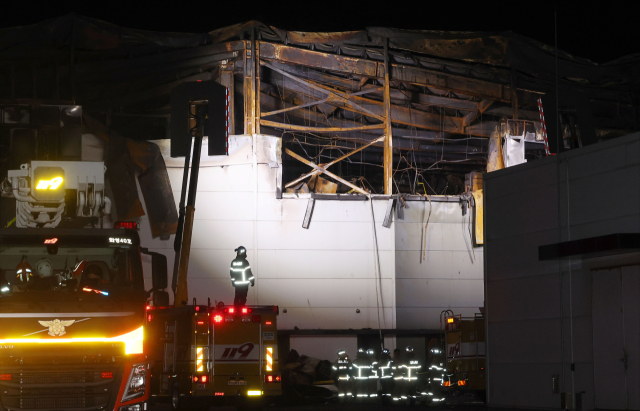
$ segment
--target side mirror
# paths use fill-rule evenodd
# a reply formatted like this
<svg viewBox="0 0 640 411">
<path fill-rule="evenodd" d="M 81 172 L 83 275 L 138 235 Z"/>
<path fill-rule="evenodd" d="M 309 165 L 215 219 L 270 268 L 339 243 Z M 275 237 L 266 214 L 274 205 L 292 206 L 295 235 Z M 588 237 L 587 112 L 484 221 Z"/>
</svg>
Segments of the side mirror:
<svg viewBox="0 0 640 411">
<path fill-rule="evenodd" d="M 162 290 L 167 288 L 168 284 L 167 263 L 167 259 L 165 255 L 158 253 L 152 252 L 154 253 L 150 253 L 152 257 L 152 288 L 155 290 Z"/>
</svg>

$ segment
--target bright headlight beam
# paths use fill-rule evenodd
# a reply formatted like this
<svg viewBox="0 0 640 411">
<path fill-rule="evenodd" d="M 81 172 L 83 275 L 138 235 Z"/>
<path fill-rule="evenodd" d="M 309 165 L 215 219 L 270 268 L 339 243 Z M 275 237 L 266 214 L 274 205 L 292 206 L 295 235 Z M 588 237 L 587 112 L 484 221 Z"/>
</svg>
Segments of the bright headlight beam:
<svg viewBox="0 0 640 411">
<path fill-rule="evenodd" d="M 115 337 L 76 338 L 72 338 L 38 339 L 34 338 L 12 339 L 8 339 L 0 340 L 0 345 L 7 344 L 49 344 L 72 343 L 95 342 L 125 342 L 125 354 L 143 354 L 144 327 L 141 326 L 137 329 L 128 333 Z"/>
</svg>

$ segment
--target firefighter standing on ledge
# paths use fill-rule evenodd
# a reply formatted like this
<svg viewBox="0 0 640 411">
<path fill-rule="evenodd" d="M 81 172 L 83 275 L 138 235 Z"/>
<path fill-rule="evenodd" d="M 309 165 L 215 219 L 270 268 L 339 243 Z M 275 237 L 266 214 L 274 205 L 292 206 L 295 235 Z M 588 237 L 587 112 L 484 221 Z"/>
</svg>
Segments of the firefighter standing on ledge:
<svg viewBox="0 0 640 411">
<path fill-rule="evenodd" d="M 241 246 L 234 250 L 237 254 L 235 259 L 231 262 L 230 273 L 232 283 L 235 288 L 235 293 L 234 306 L 241 306 L 246 304 L 249 284 L 254 287 L 255 279 L 251 271 L 251 268 L 246 258 L 246 247 Z"/>
</svg>

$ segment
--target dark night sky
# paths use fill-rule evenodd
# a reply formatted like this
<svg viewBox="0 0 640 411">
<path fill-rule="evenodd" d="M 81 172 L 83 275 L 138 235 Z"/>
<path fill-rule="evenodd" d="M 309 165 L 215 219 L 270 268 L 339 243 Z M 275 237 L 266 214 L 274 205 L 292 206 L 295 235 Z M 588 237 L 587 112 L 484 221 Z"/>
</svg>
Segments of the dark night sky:
<svg viewBox="0 0 640 411">
<path fill-rule="evenodd" d="M 447 1 L 384 1 L 323 0 L 273 1 L 226 0 L 159 2 L 151 3 L 86 0 L 82 2 L 67 1 L 38 3 L 35 7 L 19 1 L 4 2 L 0 15 L 0 27 L 6 27 L 31 24 L 72 12 L 104 20 L 125 27 L 160 31 L 202 32 L 253 19 L 284 29 L 306 31 L 335 31 L 354 30 L 375 26 L 415 29 L 457 31 L 497 31 L 510 30 L 551 45 L 554 41 L 554 6 L 552 2 L 531 1 L 475 1 L 470 3 Z M 626 6 L 610 1 L 591 6 L 587 3 L 559 2 L 558 7 L 558 47 L 572 54 L 601 63 L 640 51 L 637 14 Z M 188 4 L 195 5 L 187 10 Z"/>
</svg>

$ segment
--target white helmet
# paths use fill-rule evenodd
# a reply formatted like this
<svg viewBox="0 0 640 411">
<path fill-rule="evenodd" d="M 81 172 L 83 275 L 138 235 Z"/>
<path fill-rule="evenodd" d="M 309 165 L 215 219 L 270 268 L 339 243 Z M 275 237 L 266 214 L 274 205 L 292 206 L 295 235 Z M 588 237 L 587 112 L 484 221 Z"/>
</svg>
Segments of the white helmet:
<svg viewBox="0 0 640 411">
<path fill-rule="evenodd" d="M 39 260 L 36 264 L 36 271 L 39 276 L 43 278 L 50 277 L 53 275 L 53 270 L 51 262 L 47 259 L 41 259 L 43 260 Z"/>
</svg>

